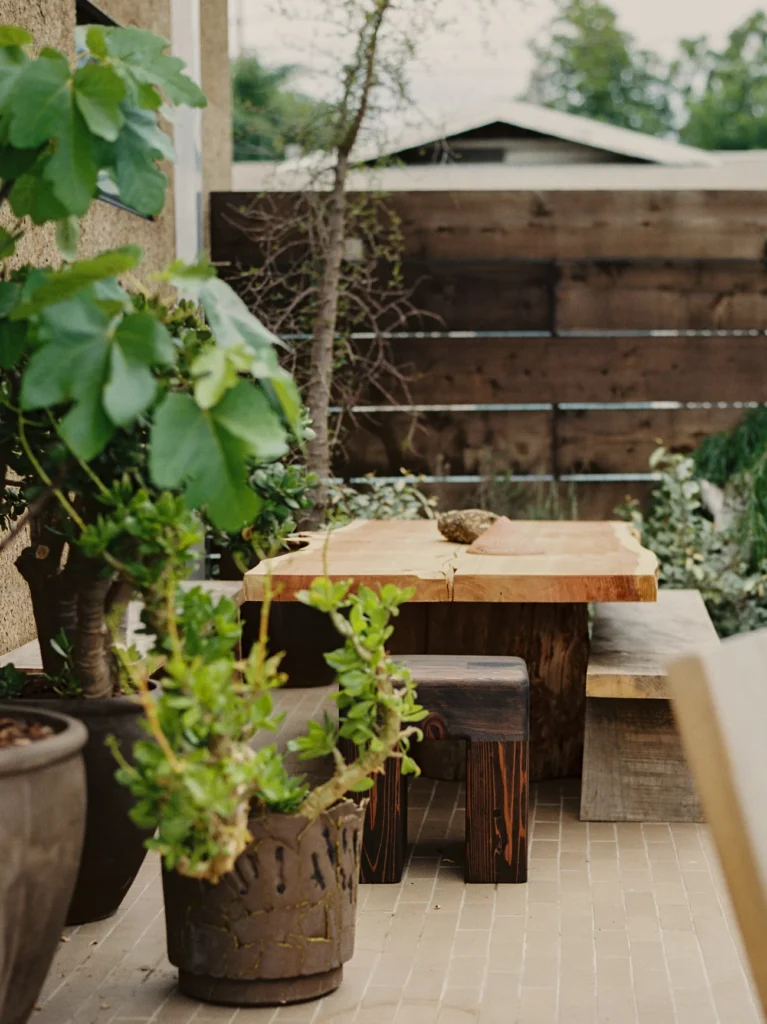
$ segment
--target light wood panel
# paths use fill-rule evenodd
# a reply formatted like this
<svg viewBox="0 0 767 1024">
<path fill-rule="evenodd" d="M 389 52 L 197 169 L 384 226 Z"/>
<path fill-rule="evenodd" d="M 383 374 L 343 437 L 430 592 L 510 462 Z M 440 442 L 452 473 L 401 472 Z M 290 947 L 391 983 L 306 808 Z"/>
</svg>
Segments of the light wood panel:
<svg viewBox="0 0 767 1024">
<path fill-rule="evenodd" d="M 586 702 L 586 721 L 580 816 L 585 821 L 699 822 L 703 820 L 701 808 L 674 723 L 669 700 L 619 700 L 588 698 Z"/>
<path fill-rule="evenodd" d="M 661 589 L 656 603 L 638 604 L 600 604 L 596 606 L 592 632 L 586 691 L 588 697 L 615 698 L 668 699 L 667 666 L 668 659 L 694 651 L 702 651 L 719 645 L 719 639 L 700 593 L 694 590 L 675 590 Z"/>
<path fill-rule="evenodd" d="M 630 524 L 619 522 L 518 522 L 513 524 L 522 543 L 543 550 L 543 554 L 517 557 L 475 555 L 443 539 L 434 521 L 359 521 L 329 534 L 306 534 L 307 547 L 263 562 L 245 575 L 245 600 L 261 600 L 266 576 L 271 575 L 278 601 L 294 600 L 297 593 L 326 570 L 331 579 L 349 579 L 372 586 L 389 583 L 415 589 L 414 601 L 449 602 L 587 603 L 593 601 L 654 601 L 657 595 L 657 558 L 641 546 Z"/>
<path fill-rule="evenodd" d="M 767 661 L 767 630 L 727 640 L 716 650 L 672 663 L 668 671 L 676 715 L 688 760 L 694 773 L 706 817 L 713 834 L 737 916 L 762 1009 L 767 1015 L 767 814 L 767 775 L 764 764 L 765 734 L 767 727 L 767 689 L 765 685 L 765 665 Z"/>
<path fill-rule="evenodd" d="M 344 527 L 324 533 L 317 532 L 300 535 L 306 544 L 300 550 L 265 560 L 244 576 L 245 601 L 262 600 L 266 577 L 271 576 L 275 601 L 292 601 L 300 591 L 308 588 L 312 580 L 327 573 L 334 580 L 354 579 L 357 585 L 364 583 L 373 586 L 390 583 L 400 587 L 415 587 L 415 602 L 439 602 L 451 600 L 456 546 L 442 539 L 434 521 L 375 521 L 357 520 Z"/>
<path fill-rule="evenodd" d="M 765 329 L 767 325 L 767 267 L 762 261 L 751 264 L 697 263 L 676 264 L 668 261 L 652 265 L 612 261 L 562 264 L 557 289 L 557 330 L 586 331 L 597 329 L 643 330 L 662 329 Z"/>
<path fill-rule="evenodd" d="M 417 404 L 519 404 L 545 402 L 635 402 L 639 401 L 724 402 L 767 401 L 767 336 L 649 337 L 411 338 L 397 338 L 390 342 L 394 362 L 407 378 L 407 390 L 393 381 L 386 382 L 386 394 L 399 401 Z M 376 405 L 390 400 L 372 387 L 362 400 Z"/>
</svg>

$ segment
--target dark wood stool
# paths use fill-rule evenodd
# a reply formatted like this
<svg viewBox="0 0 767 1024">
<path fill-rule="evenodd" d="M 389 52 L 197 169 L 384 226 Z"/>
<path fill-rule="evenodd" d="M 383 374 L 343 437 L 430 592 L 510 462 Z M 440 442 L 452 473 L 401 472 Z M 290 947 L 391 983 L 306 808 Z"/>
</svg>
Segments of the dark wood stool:
<svg viewBox="0 0 767 1024">
<path fill-rule="evenodd" d="M 398 658 L 398 662 L 407 666 L 418 686 L 418 701 L 431 712 L 423 724 L 424 736 L 430 740 L 463 739 L 467 741 L 466 819 L 465 827 L 466 881 L 471 883 L 522 882 L 527 881 L 527 833 L 529 762 L 529 681 L 525 663 L 518 658 L 427 655 Z M 401 881 L 407 848 L 407 777 L 401 777 L 399 759 L 389 759 L 385 772 L 377 777 L 375 787 L 370 790 L 361 861 L 361 881 L 368 883 L 395 883 Z"/>
</svg>

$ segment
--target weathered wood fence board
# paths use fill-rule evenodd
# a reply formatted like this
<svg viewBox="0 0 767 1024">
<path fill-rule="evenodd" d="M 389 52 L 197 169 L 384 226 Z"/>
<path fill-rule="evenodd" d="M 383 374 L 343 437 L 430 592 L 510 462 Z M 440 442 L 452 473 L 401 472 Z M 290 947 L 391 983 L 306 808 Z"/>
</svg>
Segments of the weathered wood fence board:
<svg viewBox="0 0 767 1024">
<path fill-rule="evenodd" d="M 497 511 L 512 515 L 519 514 L 520 508 L 537 518 L 556 518 L 560 513 L 553 506 L 551 500 L 552 490 L 559 493 L 559 511 L 570 519 L 570 505 L 572 501 L 577 518 L 585 520 L 615 519 L 615 509 L 631 498 L 644 503 L 653 484 L 643 481 L 606 481 L 595 483 L 523 483 L 499 481 L 495 484 L 483 484 L 441 481 L 421 485 L 424 492 L 437 498 L 440 509 L 454 509 L 475 507 L 482 494 L 490 495 L 493 506 Z"/>
<path fill-rule="evenodd" d="M 634 263 L 619 260 L 522 262 L 517 260 L 497 260 L 448 262 L 410 259 L 402 262 L 404 284 L 412 287 L 413 306 L 429 315 L 414 316 L 408 325 L 417 330 L 589 332 L 595 330 L 726 330 L 754 328 L 767 323 L 767 264 L 717 261 L 708 264 L 701 261 Z"/>
<path fill-rule="evenodd" d="M 715 431 L 731 429 L 743 415 L 739 408 L 611 409 L 560 410 L 556 412 L 474 411 L 423 413 L 416 417 L 405 413 L 384 413 L 377 415 L 359 415 L 339 458 L 337 471 L 356 476 L 373 471 L 380 475 L 397 475 L 402 468 L 417 474 L 440 475 L 471 475 L 510 470 L 517 474 L 627 474 L 647 472 L 649 457 L 660 442 L 677 451 L 693 451 L 704 437 Z M 555 453 L 551 438 L 555 414 L 557 444 Z"/>
<path fill-rule="evenodd" d="M 400 192 L 391 194 L 389 201 L 401 220 L 407 258 L 461 261 L 516 260 L 717 260 L 734 259 L 762 261 L 767 233 L 767 205 L 763 191 L 686 191 Z M 254 247 L 242 231 L 243 211 L 256 202 L 269 203 L 273 209 L 289 210 L 296 200 L 288 193 L 274 193 L 262 198 L 253 193 L 213 193 L 211 246 L 215 261 L 251 261 Z"/>
<path fill-rule="evenodd" d="M 395 338 L 390 343 L 395 362 L 407 378 L 407 394 L 393 382 L 387 382 L 387 389 L 395 388 L 394 397 L 416 404 L 519 404 L 549 402 L 637 402 L 660 401 L 701 402 L 767 401 L 767 335 L 725 336 L 700 337 L 480 337 L 476 338 L 452 337 Z M 371 389 L 364 401 L 381 402 L 381 392 Z"/>
<path fill-rule="evenodd" d="M 491 261 L 461 261 L 456 263 L 405 259 L 401 266 L 404 285 L 412 290 L 411 301 L 413 306 L 423 314 L 412 317 L 407 326 L 415 330 L 440 331 L 552 331 L 554 327 L 556 292 L 559 269 L 553 262 Z"/>
<path fill-rule="evenodd" d="M 631 259 L 763 259 L 767 228 L 767 207 L 764 192 L 738 191 L 565 191 L 527 192 L 395 192 L 389 200 L 401 219 L 407 254 L 434 259 Z"/>
<path fill-rule="evenodd" d="M 647 472 L 649 456 L 661 442 L 676 451 L 691 452 L 699 445 L 702 439 L 712 433 L 730 429 L 742 418 L 743 410 L 735 408 L 691 408 L 638 410 L 624 409 L 563 411 L 559 414 L 557 427 L 558 449 L 558 466 L 560 474 L 611 474 Z"/>
<path fill-rule="evenodd" d="M 613 261 L 591 263 L 566 263 L 561 266 L 557 287 L 557 330 L 562 331 L 588 331 L 593 329 L 640 330 L 666 329 L 689 330 L 754 328 L 767 324 L 767 263 L 705 263 L 699 262 L 638 264 Z"/>
<path fill-rule="evenodd" d="M 502 452 L 502 462 L 519 473 L 538 474 L 551 472 L 551 412 L 489 412 L 483 411 L 459 413 L 446 411 L 442 413 L 423 413 L 416 418 L 408 413 L 383 413 L 379 415 L 358 415 L 354 428 L 349 431 L 338 468 L 345 474 L 358 475 L 373 471 L 381 475 L 397 475 L 401 468 L 420 474 L 446 473 L 460 475 L 485 473 Z"/>
</svg>

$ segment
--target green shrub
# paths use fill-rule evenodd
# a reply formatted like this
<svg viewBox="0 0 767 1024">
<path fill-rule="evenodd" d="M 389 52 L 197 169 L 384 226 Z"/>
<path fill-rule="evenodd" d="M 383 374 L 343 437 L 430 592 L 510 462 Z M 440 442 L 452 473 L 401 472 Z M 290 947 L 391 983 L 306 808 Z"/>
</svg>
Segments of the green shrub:
<svg viewBox="0 0 767 1024">
<path fill-rule="evenodd" d="M 403 470 L 402 478 L 395 481 L 379 479 L 373 474 L 366 475 L 365 482 L 356 487 L 339 481 L 330 483 L 327 519 L 329 524 L 339 526 L 356 519 L 385 520 L 395 519 L 412 520 L 424 518 L 434 518 L 437 503 L 435 498 L 426 496 L 418 486 L 418 482 L 410 479 Z"/>
<path fill-rule="evenodd" d="M 748 411 L 736 428 L 730 432 L 713 435 L 704 440 L 695 455 L 697 475 L 724 489 L 726 498 L 736 511 L 740 547 L 755 564 L 767 561 L 767 407 L 762 406 Z"/>
<path fill-rule="evenodd" d="M 718 531 L 703 505 L 701 484 L 694 457 L 670 453 L 662 448 L 655 451 L 650 466 L 660 474 L 660 480 L 653 492 L 649 512 L 644 515 L 635 501 L 618 510 L 636 525 L 646 546 L 655 552 L 659 560 L 661 586 L 677 589 L 695 589 L 700 590 L 719 635 L 726 636 L 767 626 L 767 565 L 755 562 L 748 544 L 744 544 L 741 519 L 737 517 L 731 527 Z"/>
<path fill-rule="evenodd" d="M 261 558 L 275 556 L 285 548 L 287 538 L 296 531 L 300 514 L 312 507 L 311 493 L 319 477 L 301 464 L 280 462 L 254 468 L 250 477 L 251 487 L 262 503 L 261 509 L 253 522 L 236 533 L 212 530 L 207 537 L 214 552 L 230 556 L 238 572 L 243 574 L 256 565 Z"/>
</svg>

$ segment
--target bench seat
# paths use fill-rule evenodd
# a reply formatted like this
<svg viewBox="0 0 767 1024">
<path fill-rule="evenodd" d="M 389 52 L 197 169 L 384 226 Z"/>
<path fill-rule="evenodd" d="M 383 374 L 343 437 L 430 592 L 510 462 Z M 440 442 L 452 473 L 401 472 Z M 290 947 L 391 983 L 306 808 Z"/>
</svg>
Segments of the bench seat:
<svg viewBox="0 0 767 1024">
<path fill-rule="evenodd" d="M 676 729 L 669 694 L 666 665 L 681 655 L 700 652 L 720 644 L 700 593 L 689 590 L 661 590 L 656 603 L 596 605 L 586 688 L 586 724 L 580 819 L 590 821 L 701 822 L 701 810 Z"/>
<path fill-rule="evenodd" d="M 430 711 L 422 726 L 425 737 L 434 741 L 466 740 L 465 879 L 471 883 L 518 883 L 527 881 L 527 826 L 529 770 L 529 680 L 525 663 L 518 658 L 421 655 L 395 659 L 408 668 L 418 687 L 418 702 Z M 407 779 L 401 775 L 399 759 L 390 758 L 369 794 L 361 860 L 361 881 L 368 883 L 396 883 L 401 880 L 407 845 Z M 353 745 L 345 740 L 342 748 L 347 759 L 357 756 Z"/>
</svg>

